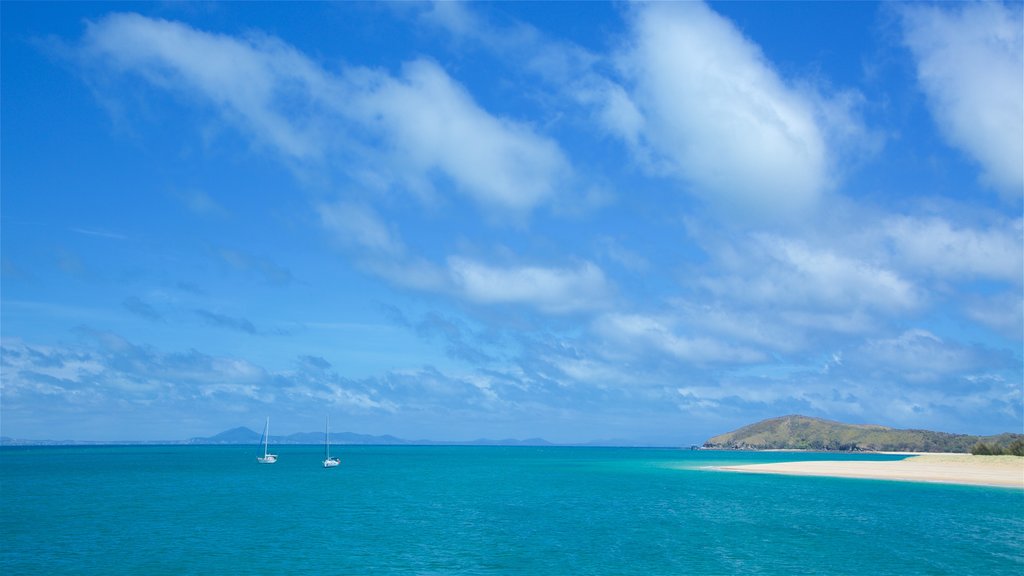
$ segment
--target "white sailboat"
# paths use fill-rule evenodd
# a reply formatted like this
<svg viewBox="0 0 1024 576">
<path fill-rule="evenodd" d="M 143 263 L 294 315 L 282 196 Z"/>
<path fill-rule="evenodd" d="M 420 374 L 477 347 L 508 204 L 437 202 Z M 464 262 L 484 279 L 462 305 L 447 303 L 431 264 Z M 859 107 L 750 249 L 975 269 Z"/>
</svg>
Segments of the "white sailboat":
<svg viewBox="0 0 1024 576">
<path fill-rule="evenodd" d="M 340 465 L 340 458 L 330 456 L 329 418 L 329 415 L 325 422 L 325 458 L 323 461 L 323 468 L 332 468 Z"/>
<path fill-rule="evenodd" d="M 267 417 L 265 427 L 261 441 L 263 445 L 263 456 L 257 456 L 258 463 L 265 464 L 272 464 L 277 462 L 278 457 L 277 455 L 268 453 L 269 431 L 269 417 Z"/>
</svg>

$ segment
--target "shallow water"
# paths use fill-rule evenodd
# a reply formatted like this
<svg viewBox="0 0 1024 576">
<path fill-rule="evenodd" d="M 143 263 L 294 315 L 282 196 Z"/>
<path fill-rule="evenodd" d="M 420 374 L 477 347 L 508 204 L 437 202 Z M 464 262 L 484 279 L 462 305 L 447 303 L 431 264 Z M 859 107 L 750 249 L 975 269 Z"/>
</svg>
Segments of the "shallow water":
<svg viewBox="0 0 1024 576">
<path fill-rule="evenodd" d="M 819 458 L 876 459 L 894 456 L 549 447 L 335 447 L 342 459 L 340 468 L 323 470 L 320 446 L 277 446 L 280 462 L 270 466 L 255 463 L 255 446 L 136 446 L 128 447 L 0 448 L 0 572 L 7 574 L 208 574 L 231 573 L 328 574 L 897 574 L 1024 574 L 1024 490 L 862 480 L 738 474 L 706 470 L 706 466 Z"/>
</svg>

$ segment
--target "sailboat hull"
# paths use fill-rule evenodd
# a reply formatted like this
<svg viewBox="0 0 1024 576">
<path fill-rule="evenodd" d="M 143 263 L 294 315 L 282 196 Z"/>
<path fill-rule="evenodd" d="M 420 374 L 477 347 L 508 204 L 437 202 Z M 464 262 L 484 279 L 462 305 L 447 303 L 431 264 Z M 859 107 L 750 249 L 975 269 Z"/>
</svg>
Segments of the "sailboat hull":
<svg viewBox="0 0 1024 576">
<path fill-rule="evenodd" d="M 330 443 L 329 420 L 329 415 L 325 420 L 325 459 L 322 463 L 324 468 L 331 468 L 339 466 L 341 462 L 339 457 L 330 457 Z"/>
<path fill-rule="evenodd" d="M 268 452 L 269 434 L 269 416 L 267 418 L 263 434 L 260 442 L 263 447 L 263 456 L 257 456 L 258 463 L 265 464 L 273 464 L 277 462 L 278 456 Z"/>
</svg>

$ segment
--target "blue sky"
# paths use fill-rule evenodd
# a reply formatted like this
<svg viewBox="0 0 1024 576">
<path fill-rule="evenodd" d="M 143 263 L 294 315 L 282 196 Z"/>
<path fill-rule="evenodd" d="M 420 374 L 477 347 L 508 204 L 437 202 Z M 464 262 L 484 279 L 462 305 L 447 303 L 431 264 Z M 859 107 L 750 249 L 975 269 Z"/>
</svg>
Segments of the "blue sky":
<svg viewBox="0 0 1024 576">
<path fill-rule="evenodd" d="M 338 430 L 434 439 L 542 437 L 559 443 L 616 438 L 669 445 L 692 443 L 759 419 L 796 412 L 845 421 L 982 434 L 1021 430 L 1024 312 L 1024 28 L 1021 4 L 727 3 L 119 4 L 6 2 L 2 12 L 2 434 L 13 437 L 131 440 L 188 438 L 273 419 L 276 433 L 317 430 L 328 412 Z"/>
</svg>

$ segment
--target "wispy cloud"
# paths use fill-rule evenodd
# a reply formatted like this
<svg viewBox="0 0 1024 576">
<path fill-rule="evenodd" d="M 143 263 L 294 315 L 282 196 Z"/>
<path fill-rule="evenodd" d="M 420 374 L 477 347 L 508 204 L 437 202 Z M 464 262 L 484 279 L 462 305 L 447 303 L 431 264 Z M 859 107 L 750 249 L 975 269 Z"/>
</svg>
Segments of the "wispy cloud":
<svg viewBox="0 0 1024 576">
<path fill-rule="evenodd" d="M 253 412 L 260 415 L 274 400 L 283 399 L 319 410 L 325 405 L 342 407 L 355 413 L 362 411 L 379 413 L 395 410 L 395 403 L 383 398 L 376 386 L 340 378 L 322 359 L 305 362 L 317 366 L 317 370 L 273 372 L 241 358 L 209 355 L 193 350 L 185 352 L 167 352 L 133 343 L 114 333 L 90 331 L 90 340 L 77 347 L 34 346 L 17 340 L 4 339 L 2 356 L 4 364 L 0 377 L 5 403 L 5 417 L 23 418 L 34 413 L 32 408 L 42 401 L 55 413 L 98 412 L 109 415 L 123 412 L 126 408 L 147 409 L 156 408 L 154 420 L 192 418 L 198 411 L 205 418 L 219 418 L 225 413 Z M 130 437 L 131 431 L 111 432 L 112 421 L 104 434 L 122 434 L 121 438 Z M 40 437 L 49 437 L 51 433 L 39 429 Z M 178 435 L 190 433 L 173 426 Z"/>
<path fill-rule="evenodd" d="M 227 36 L 200 32 L 182 23 L 149 18 L 136 14 L 124 13 L 110 15 L 88 24 L 83 43 L 84 55 L 92 61 L 118 71 L 138 74 L 156 87 L 190 96 L 197 93 L 220 108 L 245 130 L 289 158 L 304 160 L 319 157 L 322 136 L 309 119 L 288 119 L 295 112 L 283 102 L 289 97 L 307 99 L 309 90 L 323 86 L 325 79 L 321 71 L 295 50 L 269 37 L 256 36 L 244 42 Z"/>
<path fill-rule="evenodd" d="M 234 317 L 221 314 L 202 309 L 196 309 L 195 313 L 207 323 L 213 326 L 221 327 L 236 330 L 250 334 L 256 334 L 257 330 L 254 324 L 250 321 L 244 318 Z"/>
<path fill-rule="evenodd" d="M 282 155 L 285 160 L 315 165 L 327 152 L 341 150 L 360 157 L 359 170 L 347 174 L 358 182 L 366 179 L 369 170 L 374 181 L 397 184 L 416 194 L 431 194 L 435 189 L 434 174 L 442 174 L 455 184 L 455 189 L 487 207 L 526 211 L 552 197 L 571 168 L 556 142 L 539 134 L 527 124 L 489 114 L 436 63 L 423 59 L 407 62 L 400 77 L 362 68 L 350 68 L 334 74 L 279 39 L 260 35 L 238 38 L 200 31 L 182 23 L 148 18 L 135 14 L 113 14 L 88 24 L 81 49 L 87 63 L 141 76 L 154 87 L 213 104 L 223 118 Z M 372 151 L 346 133 L 386 139 L 388 146 Z"/>
<path fill-rule="evenodd" d="M 948 220 L 936 217 L 924 218 L 899 217 L 890 219 L 883 224 L 880 236 L 888 237 L 892 242 L 896 256 L 906 265 L 946 278 L 969 279 L 974 277 L 995 279 L 1020 285 L 1024 280 L 1024 220 L 993 222 L 986 228 L 959 226 Z"/>
<path fill-rule="evenodd" d="M 354 246 L 377 255 L 400 256 L 405 252 L 405 248 L 395 229 L 382 221 L 374 209 L 368 205 L 344 201 L 340 201 L 330 204 L 320 204 L 317 209 L 322 224 L 342 246 Z"/>
<path fill-rule="evenodd" d="M 71 231 L 80 234 L 96 237 L 122 241 L 128 240 L 128 237 L 122 234 L 101 230 L 82 228 L 71 228 Z"/>
<path fill-rule="evenodd" d="M 450 78 L 435 62 L 419 60 L 405 64 L 401 78 L 376 77 L 374 90 L 359 93 L 354 108 L 365 122 L 370 119 L 389 136 L 396 149 L 395 160 L 410 189 L 432 188 L 428 176 L 434 170 L 449 176 L 456 184 L 457 189 L 486 206 L 493 206 L 508 210 L 528 210 L 554 196 L 558 183 L 568 175 L 568 163 L 560 148 L 554 141 L 539 135 L 527 125 L 491 115 L 474 102 L 469 93 Z"/>
<path fill-rule="evenodd" d="M 729 263 L 722 275 L 705 277 L 700 282 L 720 299 L 764 306 L 784 306 L 796 309 L 826 311 L 854 311 L 860 309 L 886 312 L 912 310 L 920 306 L 924 295 L 915 285 L 896 270 L 861 257 L 825 247 L 811 246 L 803 240 L 767 234 L 754 234 L 738 246 L 727 246 L 721 260 Z"/>
<path fill-rule="evenodd" d="M 448 318 L 436 312 L 429 312 L 415 326 L 416 332 L 426 338 L 438 337 L 446 343 L 446 351 L 450 357 L 467 361 L 475 365 L 487 364 L 494 360 L 483 348 L 473 343 L 476 338 L 462 323 L 454 319 Z"/>
<path fill-rule="evenodd" d="M 1016 342 L 1024 342 L 1024 300 L 1020 291 L 1008 291 L 997 294 L 971 297 L 965 304 L 965 312 L 967 317 L 993 329 Z"/>
<path fill-rule="evenodd" d="M 609 237 L 600 239 L 600 245 L 607 257 L 627 269 L 634 272 L 642 272 L 647 271 L 650 267 L 650 261 L 639 252 L 626 247 L 619 241 Z"/>
<path fill-rule="evenodd" d="M 160 321 L 163 319 L 161 314 L 152 306 L 136 296 L 131 296 L 123 301 L 123 305 L 126 309 L 134 314 L 149 320 L 156 321 Z"/>
<path fill-rule="evenodd" d="M 616 356 L 623 351 L 631 350 L 642 356 L 650 352 L 667 355 L 675 359 L 694 364 L 735 363 L 748 363 L 766 360 L 766 356 L 763 352 L 747 347 L 734 345 L 727 342 L 703 335 L 690 335 L 678 334 L 671 320 L 648 315 L 612 313 L 598 318 L 594 326 L 595 331 L 614 348 Z"/>
<path fill-rule="evenodd" d="M 217 217 L 223 217 L 229 212 L 207 193 L 199 190 L 187 190 L 174 195 L 189 211 L 198 216 L 206 218 Z"/>
<path fill-rule="evenodd" d="M 984 179 L 1010 199 L 1019 200 L 1024 192 L 1024 108 L 1020 105 L 1024 98 L 1024 10 L 1019 3 L 984 2 L 941 5 L 901 5 L 904 41 L 916 60 L 918 81 L 928 100 L 934 118 L 948 142 L 964 151 L 981 165 Z"/>
<path fill-rule="evenodd" d="M 452 257 L 447 261 L 454 288 L 458 294 L 472 301 L 484 304 L 525 304 L 549 313 L 566 313 L 598 309 L 607 305 L 610 297 L 611 287 L 600 268 L 589 262 L 585 262 L 574 268 L 557 268 L 533 266 L 498 267 L 461 257 Z"/>
<path fill-rule="evenodd" d="M 279 265 L 269 258 L 265 257 L 252 255 L 242 251 L 226 248 L 222 248 L 217 251 L 217 256 L 224 262 L 236 270 L 255 273 L 262 277 L 268 283 L 274 285 L 287 285 L 294 281 L 294 277 L 289 270 Z"/>
<path fill-rule="evenodd" d="M 939 386 L 950 391 L 955 387 L 973 387 L 968 376 L 993 370 L 1006 370 L 1018 363 L 1011 354 L 995 352 L 982 347 L 949 342 L 924 329 L 911 329 L 895 336 L 868 340 L 860 347 L 844 355 L 844 365 L 885 377 L 896 378 L 907 384 Z"/>
</svg>

